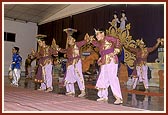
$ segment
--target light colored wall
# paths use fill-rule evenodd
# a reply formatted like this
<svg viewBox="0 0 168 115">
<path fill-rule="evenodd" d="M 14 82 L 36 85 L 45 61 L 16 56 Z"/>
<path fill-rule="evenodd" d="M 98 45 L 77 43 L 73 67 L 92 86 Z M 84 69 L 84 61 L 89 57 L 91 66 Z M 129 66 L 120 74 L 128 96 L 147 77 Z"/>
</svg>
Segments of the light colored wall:
<svg viewBox="0 0 168 115">
<path fill-rule="evenodd" d="M 11 62 L 12 58 L 12 49 L 14 46 L 18 46 L 20 49 L 20 55 L 21 55 L 23 60 L 22 67 L 22 71 L 24 71 L 24 64 L 25 60 L 27 57 L 28 53 L 30 53 L 32 48 L 36 49 L 37 45 L 37 43 L 35 37 L 37 34 L 37 24 L 33 23 L 24 23 L 13 21 L 8 20 L 4 20 L 4 32 L 7 32 L 16 33 L 16 35 L 15 42 L 10 42 L 4 41 L 4 37 L 2 37 L 3 44 L 2 44 L 3 49 L 2 53 L 3 51 L 4 65 L 4 75 L 7 75 L 9 66 Z M 33 66 L 35 63 L 36 62 L 33 62 Z"/>
<path fill-rule="evenodd" d="M 81 13 L 87 11 L 101 7 L 106 5 L 108 4 L 72 4 L 68 6 L 54 15 L 45 20 L 40 23 L 39 24 L 39 25 L 49 22 L 64 18 L 70 16 Z"/>
</svg>

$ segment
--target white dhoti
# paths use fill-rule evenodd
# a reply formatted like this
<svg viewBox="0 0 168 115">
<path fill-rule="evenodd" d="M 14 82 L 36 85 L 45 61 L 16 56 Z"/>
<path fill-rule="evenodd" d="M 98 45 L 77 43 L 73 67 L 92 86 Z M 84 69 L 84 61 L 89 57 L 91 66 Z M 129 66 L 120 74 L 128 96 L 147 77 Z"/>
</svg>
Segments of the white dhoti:
<svg viewBox="0 0 168 115">
<path fill-rule="evenodd" d="M 119 80 L 117 76 L 118 64 L 116 64 L 112 61 L 108 64 L 106 64 L 101 66 L 101 70 L 96 84 L 96 88 L 98 89 L 98 96 L 101 98 L 108 98 L 108 87 L 110 86 L 114 96 L 119 98 L 122 99 L 122 96 L 120 87 Z"/>
<path fill-rule="evenodd" d="M 148 89 L 149 85 L 148 87 L 148 78 L 147 74 L 148 70 L 148 66 L 147 65 L 143 65 L 141 66 L 137 66 L 136 68 L 137 72 L 137 76 L 139 80 L 139 82 L 143 82 L 145 89 Z M 138 80 L 136 78 L 136 80 L 133 84 L 133 88 L 135 88 L 137 84 Z"/>
<path fill-rule="evenodd" d="M 82 64 L 80 59 L 76 64 L 72 65 L 69 65 L 67 68 L 65 80 L 66 91 L 68 92 L 72 92 L 75 93 L 74 84 L 76 81 L 78 85 L 80 90 L 85 90 L 84 80 L 82 72 Z"/>
<path fill-rule="evenodd" d="M 48 65 L 47 63 L 44 67 L 45 74 L 45 78 L 43 83 L 41 83 L 41 87 L 40 88 L 45 90 L 46 89 L 48 88 L 53 89 L 52 78 L 52 65 L 50 62 Z"/>
</svg>

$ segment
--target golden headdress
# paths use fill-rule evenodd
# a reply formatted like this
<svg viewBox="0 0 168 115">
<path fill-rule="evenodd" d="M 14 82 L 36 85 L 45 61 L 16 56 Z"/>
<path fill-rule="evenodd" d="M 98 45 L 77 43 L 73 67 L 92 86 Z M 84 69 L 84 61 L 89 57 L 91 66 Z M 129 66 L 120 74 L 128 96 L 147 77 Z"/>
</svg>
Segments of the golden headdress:
<svg viewBox="0 0 168 115">
<path fill-rule="evenodd" d="M 97 35 L 99 33 L 105 32 L 105 30 L 104 29 L 100 29 L 96 30 L 94 27 L 95 35 Z"/>
<path fill-rule="evenodd" d="M 145 44 L 142 38 L 141 39 L 137 39 L 136 42 L 137 47 L 138 46 L 143 45 Z"/>
</svg>

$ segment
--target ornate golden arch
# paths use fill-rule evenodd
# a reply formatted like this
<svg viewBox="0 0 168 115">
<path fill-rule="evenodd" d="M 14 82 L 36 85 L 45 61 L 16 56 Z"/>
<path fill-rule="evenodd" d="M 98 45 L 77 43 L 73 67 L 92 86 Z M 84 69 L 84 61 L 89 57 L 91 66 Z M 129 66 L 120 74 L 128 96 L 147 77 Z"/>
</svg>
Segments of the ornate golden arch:
<svg viewBox="0 0 168 115">
<path fill-rule="evenodd" d="M 134 67 L 134 62 L 136 59 L 135 55 L 124 48 L 124 46 L 126 47 L 130 46 L 131 47 L 137 47 L 136 44 L 135 40 L 132 39 L 132 36 L 130 36 L 130 32 L 129 31 L 131 27 L 131 24 L 130 23 L 126 25 L 125 29 L 123 30 L 121 30 L 121 29 L 114 26 L 114 23 L 111 22 L 110 24 L 112 25 L 106 30 L 106 34 L 109 36 L 110 36 L 120 39 L 121 45 L 122 43 L 121 48 L 121 50 L 124 50 L 124 61 L 128 66 L 129 68 L 133 69 Z"/>
</svg>

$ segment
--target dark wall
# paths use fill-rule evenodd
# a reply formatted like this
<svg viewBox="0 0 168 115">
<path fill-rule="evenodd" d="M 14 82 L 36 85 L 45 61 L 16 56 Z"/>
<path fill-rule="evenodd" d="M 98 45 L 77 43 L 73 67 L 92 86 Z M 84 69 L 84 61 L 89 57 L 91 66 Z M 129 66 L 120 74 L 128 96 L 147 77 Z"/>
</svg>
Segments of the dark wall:
<svg viewBox="0 0 168 115">
<path fill-rule="evenodd" d="M 46 34 L 51 38 L 48 38 L 48 42 L 51 43 L 52 38 L 56 38 L 57 44 L 61 46 L 59 47 L 65 48 L 66 40 L 66 34 L 67 33 L 63 32 L 63 29 L 70 27 L 78 30 L 77 34 L 77 41 L 79 41 L 83 39 L 85 34 L 89 32 L 89 35 L 94 35 L 94 28 L 98 29 L 99 28 L 109 29 L 110 25 L 108 22 L 112 20 L 114 11 L 118 11 L 118 18 L 122 17 L 121 16 L 120 14 L 121 10 L 125 10 L 128 21 L 131 25 L 130 35 L 132 35 L 133 39 L 136 39 L 143 38 L 147 45 L 149 47 L 153 46 L 156 42 L 157 37 L 163 37 L 164 33 L 164 5 L 162 4 L 132 4 L 114 4 L 106 6 L 96 9 L 92 10 L 65 18 L 41 25 L 38 26 L 39 30 L 38 32 L 42 34 Z M 154 62 L 154 61 L 157 57 L 157 50 L 150 54 L 148 58 L 148 62 Z"/>
</svg>

